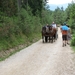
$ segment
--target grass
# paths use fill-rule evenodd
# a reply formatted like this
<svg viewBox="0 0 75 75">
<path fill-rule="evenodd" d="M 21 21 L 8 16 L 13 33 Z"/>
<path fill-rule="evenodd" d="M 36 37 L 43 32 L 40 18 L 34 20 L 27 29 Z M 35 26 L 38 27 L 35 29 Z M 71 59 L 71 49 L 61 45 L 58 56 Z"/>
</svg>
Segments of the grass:
<svg viewBox="0 0 75 75">
<path fill-rule="evenodd" d="M 33 34 L 32 35 L 27 37 L 24 35 L 23 34 L 21 38 L 21 36 L 13 37 L 12 36 L 13 39 L 9 41 L 8 39 L 6 40 L 1 40 L 0 45 L 0 53 L 2 51 L 3 54 L 0 55 L 0 61 L 2 61 L 9 57 L 17 52 L 18 52 L 24 48 L 27 47 L 33 43 L 37 41 L 41 38 L 41 34 L 37 33 L 36 35 L 35 33 Z M 9 50 L 12 49 L 13 49 L 13 51 Z M 19 46 L 23 45 L 22 46 L 22 47 Z M 1 57 L 1 55 L 2 55 L 2 56 Z"/>
<path fill-rule="evenodd" d="M 75 46 L 71 46 L 74 52 L 75 52 Z"/>
</svg>

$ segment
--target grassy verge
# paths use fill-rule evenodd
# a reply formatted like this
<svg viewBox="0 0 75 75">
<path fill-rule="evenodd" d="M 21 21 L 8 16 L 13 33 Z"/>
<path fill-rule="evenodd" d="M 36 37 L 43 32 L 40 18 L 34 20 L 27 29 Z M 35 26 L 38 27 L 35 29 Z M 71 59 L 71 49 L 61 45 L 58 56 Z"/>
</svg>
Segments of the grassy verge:
<svg viewBox="0 0 75 75">
<path fill-rule="evenodd" d="M 23 37 L 17 36 L 19 37 L 13 37 L 13 40 L 9 41 L 8 39 L 6 40 L 1 40 L 0 45 L 0 61 L 2 61 L 9 57 L 10 56 L 16 53 L 17 52 L 18 52 L 24 48 L 28 47 L 28 46 L 37 41 L 41 38 L 41 34 L 37 33 L 36 35 L 35 33 L 27 37 L 24 35 L 21 36 Z"/>
<path fill-rule="evenodd" d="M 75 52 L 75 46 L 71 46 L 74 52 Z"/>
</svg>

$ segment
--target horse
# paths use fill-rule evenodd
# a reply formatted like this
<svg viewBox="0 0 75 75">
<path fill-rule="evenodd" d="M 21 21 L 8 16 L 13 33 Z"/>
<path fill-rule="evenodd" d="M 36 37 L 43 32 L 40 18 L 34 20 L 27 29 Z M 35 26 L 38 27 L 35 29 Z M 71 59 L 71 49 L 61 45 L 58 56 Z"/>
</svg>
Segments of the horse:
<svg viewBox="0 0 75 75">
<path fill-rule="evenodd" d="M 55 43 L 56 35 L 56 29 L 51 26 L 49 26 L 49 43 L 51 39 L 52 44 L 54 41 Z"/>
<path fill-rule="evenodd" d="M 49 26 L 48 28 L 45 26 L 43 26 L 42 29 L 42 35 L 43 43 L 46 42 L 47 42 L 47 37 L 48 33 L 47 35 L 47 30 L 49 30 Z"/>
</svg>

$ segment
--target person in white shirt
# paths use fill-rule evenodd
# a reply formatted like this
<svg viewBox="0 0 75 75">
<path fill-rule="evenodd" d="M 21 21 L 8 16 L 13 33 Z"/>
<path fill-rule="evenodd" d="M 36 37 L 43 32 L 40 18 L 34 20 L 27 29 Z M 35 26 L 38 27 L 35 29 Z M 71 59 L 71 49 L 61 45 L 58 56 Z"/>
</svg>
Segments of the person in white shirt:
<svg viewBox="0 0 75 75">
<path fill-rule="evenodd" d="M 52 25 L 51 25 L 53 29 L 54 31 L 55 29 L 55 33 L 54 38 L 57 39 L 58 37 L 57 30 L 58 32 L 58 26 L 57 28 L 56 23 L 52 22 Z"/>
<path fill-rule="evenodd" d="M 56 24 L 53 22 L 52 25 L 53 28 L 57 28 Z"/>
</svg>

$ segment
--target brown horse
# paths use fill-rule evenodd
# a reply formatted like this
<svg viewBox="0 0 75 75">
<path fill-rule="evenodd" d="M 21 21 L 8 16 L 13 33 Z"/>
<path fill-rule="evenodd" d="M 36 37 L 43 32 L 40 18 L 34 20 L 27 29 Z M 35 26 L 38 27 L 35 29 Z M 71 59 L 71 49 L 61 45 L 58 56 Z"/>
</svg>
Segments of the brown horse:
<svg viewBox="0 0 75 75">
<path fill-rule="evenodd" d="M 52 40 L 51 42 L 55 42 L 56 38 L 57 29 L 52 27 L 51 25 L 49 28 L 49 41 Z"/>
</svg>

